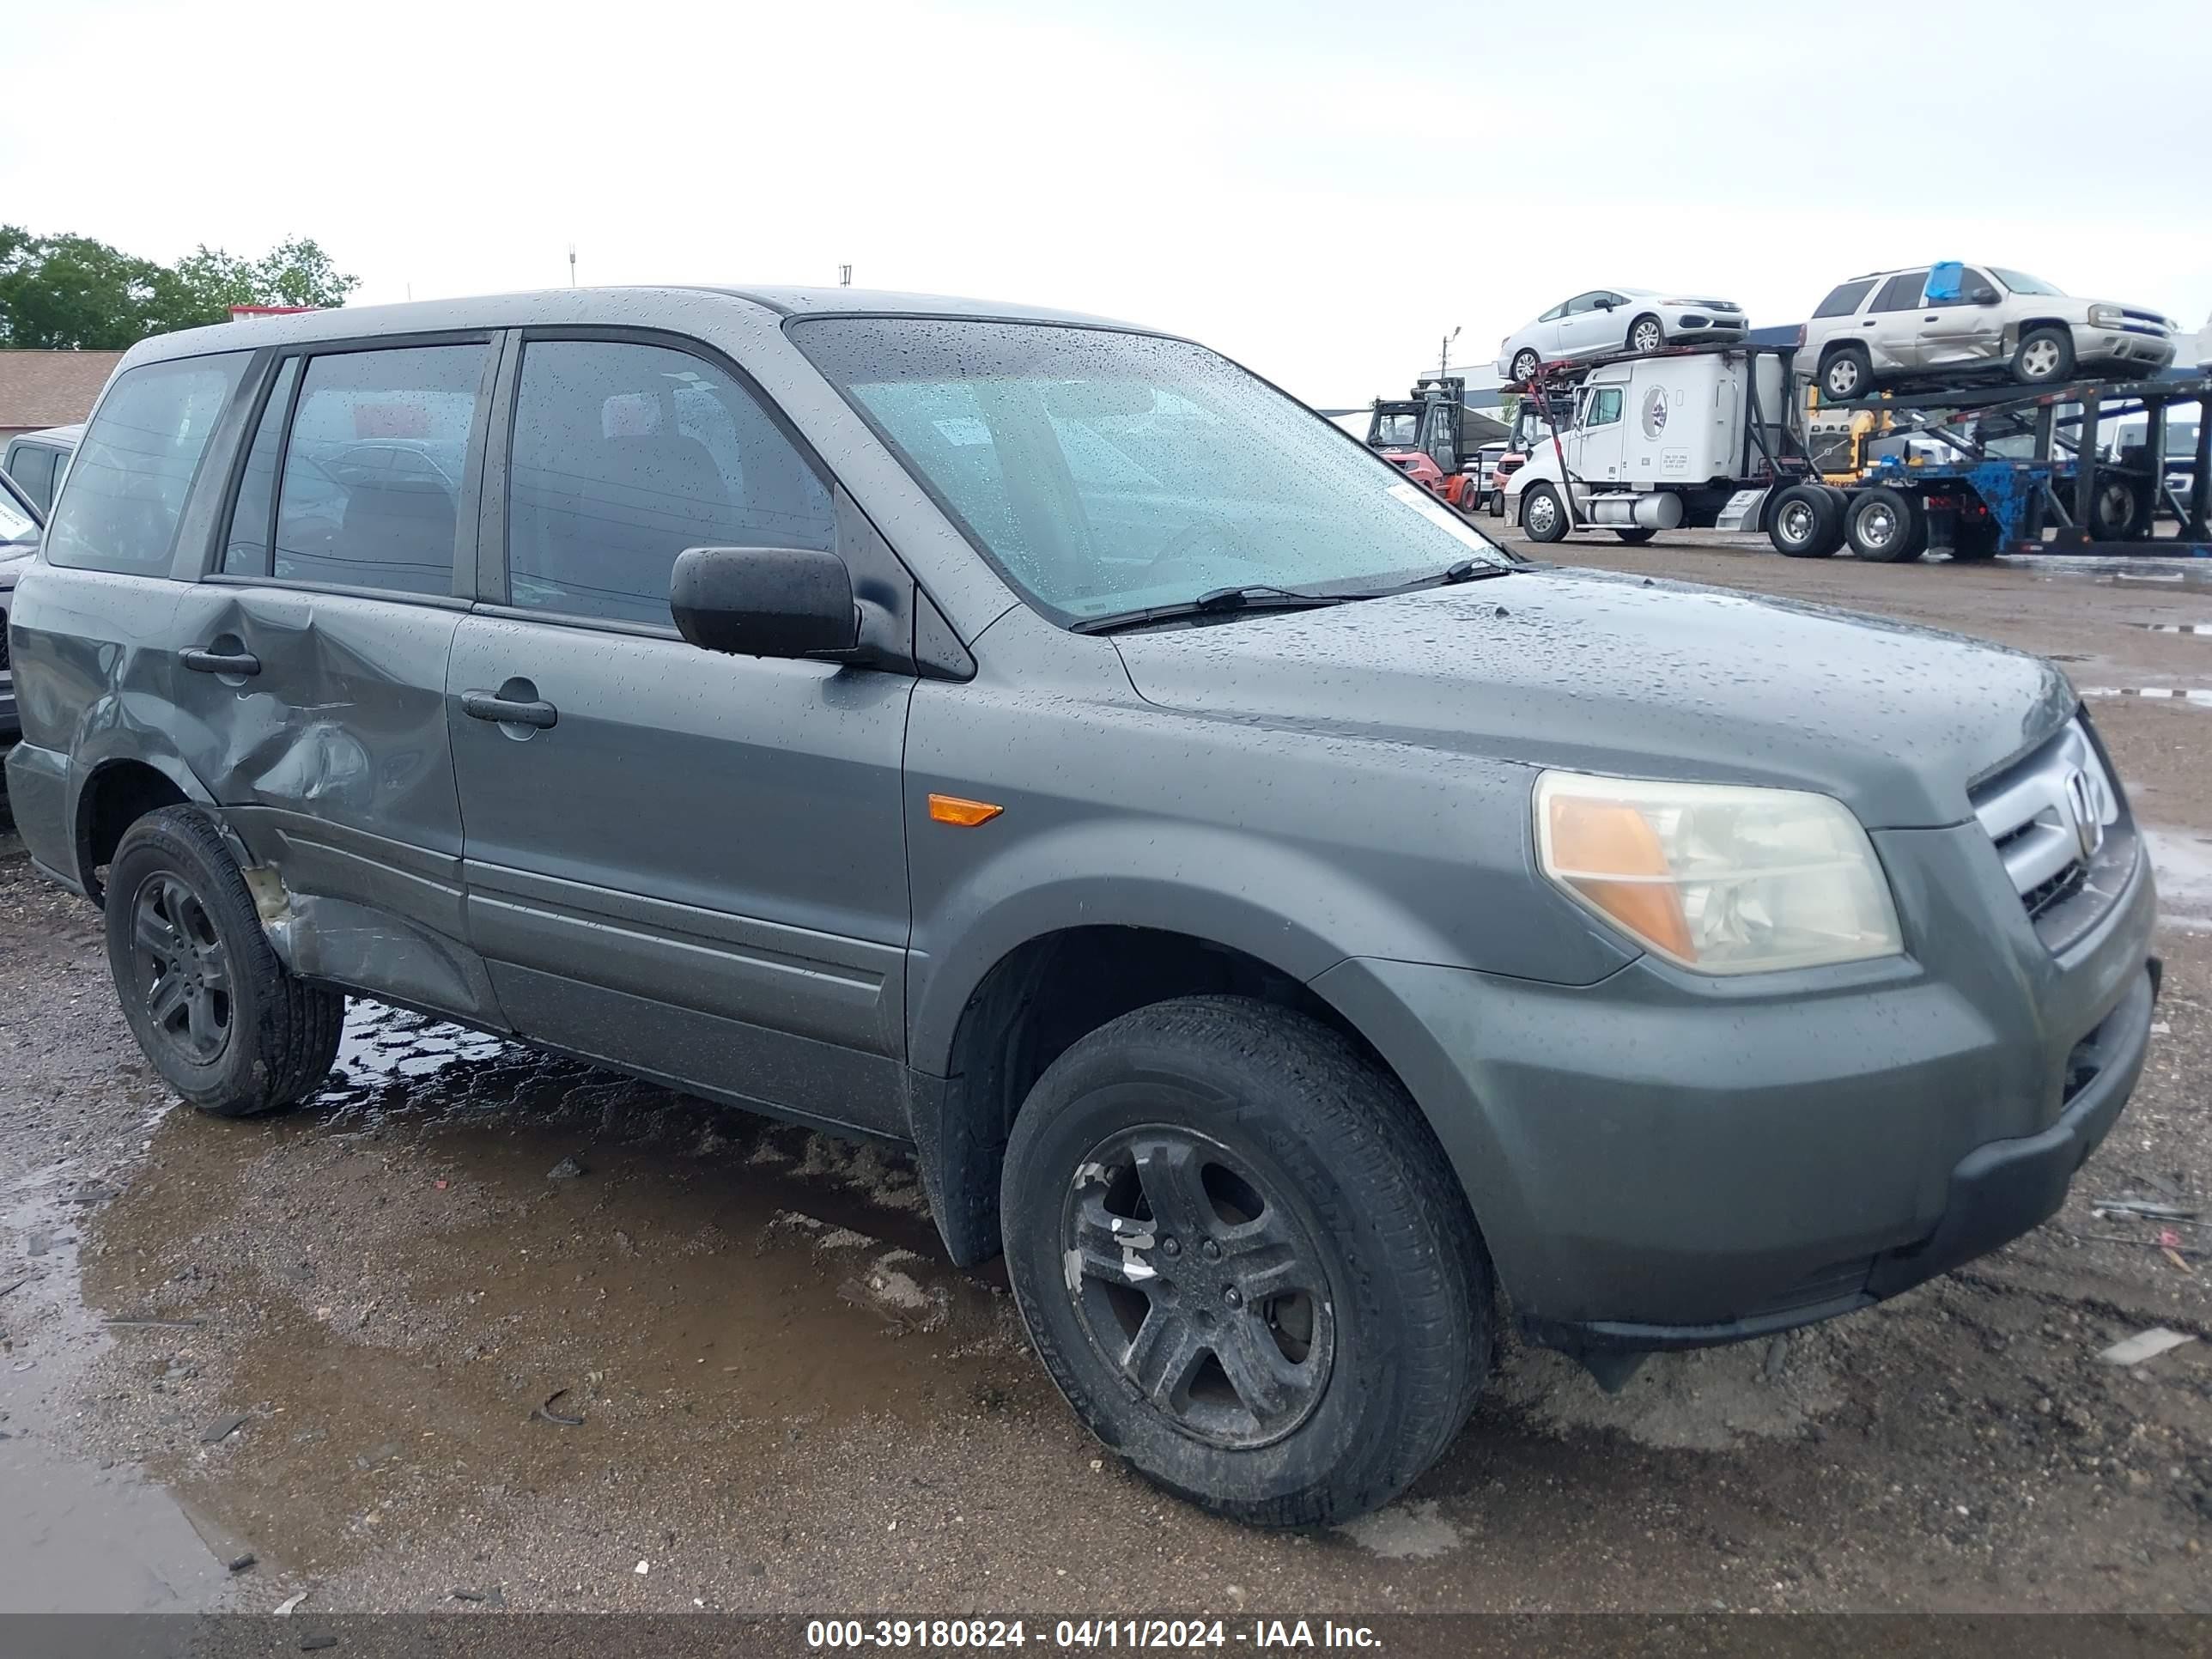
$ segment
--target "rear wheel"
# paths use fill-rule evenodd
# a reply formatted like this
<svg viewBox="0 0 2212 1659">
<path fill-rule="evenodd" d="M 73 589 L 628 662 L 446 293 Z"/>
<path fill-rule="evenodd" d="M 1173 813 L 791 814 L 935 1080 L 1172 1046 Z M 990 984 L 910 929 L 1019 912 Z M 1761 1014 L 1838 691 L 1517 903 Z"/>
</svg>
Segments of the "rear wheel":
<svg viewBox="0 0 2212 1659">
<path fill-rule="evenodd" d="M 1769 518 L 1768 532 L 1771 544 L 1786 557 L 1818 558 L 1832 556 L 1844 544 L 1843 505 L 1835 492 L 1820 485 L 1794 484 L 1784 489 L 1775 500 Z"/>
<path fill-rule="evenodd" d="M 2022 385 L 2040 386 L 2063 380 L 2071 376 L 2075 363 L 2071 331 L 2057 325 L 2045 325 L 2030 330 L 2021 337 L 2010 367 L 2014 379 Z"/>
<path fill-rule="evenodd" d="M 1076 1413 L 1102 1441 L 1166 1490 L 1240 1521 L 1273 1527 L 1330 1524 L 1378 1506 L 1399 1494 L 1458 1433 L 1491 1364 L 1494 1311 L 1489 1264 L 1443 1155 L 1402 1090 L 1333 1030 L 1301 1014 L 1239 998 L 1189 998 L 1137 1010 L 1080 1040 L 1048 1069 L 1019 1112 L 1008 1144 L 1000 1195 L 1006 1251 L 1013 1294 L 1040 1357 Z"/>
<path fill-rule="evenodd" d="M 1925 514 L 1913 497 L 1887 486 L 1877 486 L 1854 492 L 1846 515 L 1846 536 L 1856 556 L 1867 562 L 1904 562 L 1919 559 L 1927 550 L 1928 529 Z"/>
<path fill-rule="evenodd" d="M 335 1061 L 345 1011 L 342 994 L 299 981 L 276 958 L 240 871 L 212 822 L 197 808 L 173 805 L 143 817 L 126 832 L 110 867 L 105 911 L 106 946 L 123 1012 L 143 1053 L 177 1095 L 200 1109 L 225 1117 L 253 1115 L 293 1105 L 321 1084 Z"/>
<path fill-rule="evenodd" d="M 1511 380 L 1514 384 L 1525 386 L 1534 380 L 1540 366 L 1540 356 L 1532 349 L 1525 348 L 1514 355 L 1510 366 Z"/>
<path fill-rule="evenodd" d="M 1870 395 L 1874 387 L 1870 358 L 1863 347 L 1848 345 L 1838 349 L 1822 362 L 1819 375 L 1820 391 L 1824 402 L 1847 402 Z"/>
<path fill-rule="evenodd" d="M 1666 336 L 1662 321 L 1656 315 L 1645 314 L 1636 318 L 1630 326 L 1626 337 L 1626 349 L 1631 351 L 1646 355 L 1658 351 L 1666 345 Z"/>
<path fill-rule="evenodd" d="M 1521 505 L 1521 526 L 1530 540 L 1547 544 L 1562 540 L 1568 532 L 1567 516 L 1561 498 L 1547 483 L 1531 485 L 1522 492 Z"/>
</svg>

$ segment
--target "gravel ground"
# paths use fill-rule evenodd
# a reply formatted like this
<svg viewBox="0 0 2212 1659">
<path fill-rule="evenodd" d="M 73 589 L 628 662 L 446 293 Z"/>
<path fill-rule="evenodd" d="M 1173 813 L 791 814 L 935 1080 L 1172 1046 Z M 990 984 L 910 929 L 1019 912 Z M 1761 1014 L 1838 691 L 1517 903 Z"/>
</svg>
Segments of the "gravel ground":
<svg viewBox="0 0 2212 1659">
<path fill-rule="evenodd" d="M 2170 1256 L 2154 1224 L 2092 1214 L 2094 1196 L 2212 1193 L 2206 1097 L 2212 1055 L 2212 707 L 2127 690 L 2212 690 L 2212 635 L 2156 630 L 2212 622 L 2212 586 L 2172 568 L 2058 577 L 2014 561 L 1978 568 L 1789 563 L 1748 543 L 1623 548 L 1610 541 L 1550 549 L 1552 556 L 1855 605 L 2057 654 L 2084 688 L 2159 854 L 2168 974 L 2154 1049 L 2134 1104 L 2054 1222 L 1999 1254 L 1872 1311 L 1771 1344 L 1656 1359 L 1618 1397 L 1549 1353 L 1510 1352 L 1474 1422 L 1407 1499 L 1351 1528 L 1305 1536 L 1242 1531 L 1160 1496 L 1098 1454 L 1026 1352 L 1001 1278 L 945 1267 L 908 1164 L 389 1010 L 356 1004 L 340 1073 L 309 1109 L 277 1121 L 229 1124 L 172 1109 L 115 1012 L 94 913 L 35 878 L 12 836 L 0 844 L 0 1609 L 267 1607 L 302 1591 L 323 1611 L 483 1607 L 851 1613 L 1764 1609 L 2197 1609 L 2212 1608 L 2212 1341 L 2199 1340 L 2130 1370 L 2097 1363 L 2098 1350 L 2148 1325 L 2212 1334 L 2210 1229 L 2180 1226 Z"/>
</svg>

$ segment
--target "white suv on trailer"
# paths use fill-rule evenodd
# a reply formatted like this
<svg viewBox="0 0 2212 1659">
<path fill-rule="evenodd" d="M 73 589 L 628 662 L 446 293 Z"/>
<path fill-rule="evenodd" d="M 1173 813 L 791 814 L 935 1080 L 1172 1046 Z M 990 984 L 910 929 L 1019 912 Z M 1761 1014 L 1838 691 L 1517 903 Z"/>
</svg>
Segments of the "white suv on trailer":
<svg viewBox="0 0 2212 1659">
<path fill-rule="evenodd" d="M 1824 400 L 1838 403 L 1867 396 L 1881 383 L 1910 378 L 1948 378 L 1984 371 L 2004 371 L 2027 386 L 2062 383 L 2081 370 L 2148 377 L 2165 370 L 2176 356 L 2175 325 L 2160 313 L 2138 307 L 2069 297 L 2048 283 L 2003 267 L 1952 262 L 1854 277 L 1832 290 L 1806 326 L 1798 361 L 1811 366 Z"/>
</svg>

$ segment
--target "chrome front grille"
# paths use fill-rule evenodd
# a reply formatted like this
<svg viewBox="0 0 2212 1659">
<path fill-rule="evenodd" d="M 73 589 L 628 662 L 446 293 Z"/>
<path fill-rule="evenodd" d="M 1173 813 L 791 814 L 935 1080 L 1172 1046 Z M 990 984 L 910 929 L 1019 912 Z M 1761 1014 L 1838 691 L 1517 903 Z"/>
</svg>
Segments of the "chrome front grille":
<svg viewBox="0 0 2212 1659">
<path fill-rule="evenodd" d="M 2079 716 L 2037 751 L 1980 787 L 1972 798 L 1976 817 L 1993 843 L 2029 916 L 2040 918 L 2080 892 L 2087 883 L 2107 835 L 2121 820 L 2120 796 Z"/>
</svg>

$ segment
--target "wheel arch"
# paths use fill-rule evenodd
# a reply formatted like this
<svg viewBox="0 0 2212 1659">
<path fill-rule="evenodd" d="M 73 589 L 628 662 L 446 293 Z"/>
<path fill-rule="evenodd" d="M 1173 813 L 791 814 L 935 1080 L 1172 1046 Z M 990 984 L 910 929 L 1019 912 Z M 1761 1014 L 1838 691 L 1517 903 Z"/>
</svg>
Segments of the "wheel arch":
<svg viewBox="0 0 2212 1659">
<path fill-rule="evenodd" d="M 999 1253 L 999 1182 L 1006 1139 L 1021 1106 L 1046 1068 L 1085 1035 L 1138 1008 L 1196 994 L 1236 995 L 1305 1014 L 1343 1036 L 1401 1089 L 1406 1080 L 1358 1024 L 1313 986 L 1315 957 L 1285 935 L 1281 949 L 1255 940 L 1231 943 L 1212 930 L 1067 918 L 1004 948 L 962 991 L 956 1008 L 918 1033 L 907 1113 L 926 1188 L 953 1261 L 965 1266 Z"/>
<path fill-rule="evenodd" d="M 94 761 L 85 770 L 76 787 L 72 815 L 72 848 L 77 878 L 85 894 L 96 905 L 104 905 L 104 889 L 96 872 L 110 862 L 129 827 L 148 813 L 168 805 L 191 805 L 213 808 L 214 799 L 193 773 L 177 757 L 157 753 L 116 755 Z"/>
</svg>

